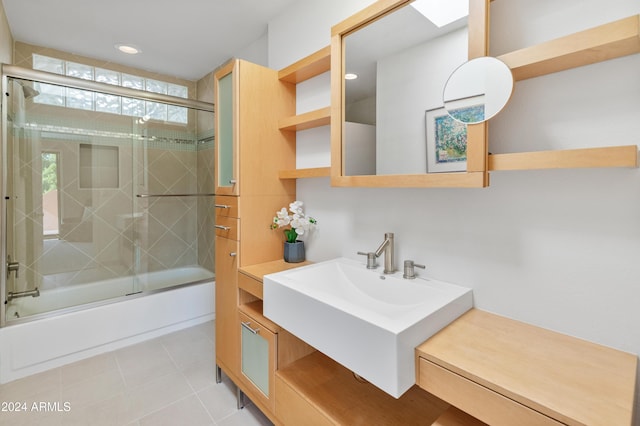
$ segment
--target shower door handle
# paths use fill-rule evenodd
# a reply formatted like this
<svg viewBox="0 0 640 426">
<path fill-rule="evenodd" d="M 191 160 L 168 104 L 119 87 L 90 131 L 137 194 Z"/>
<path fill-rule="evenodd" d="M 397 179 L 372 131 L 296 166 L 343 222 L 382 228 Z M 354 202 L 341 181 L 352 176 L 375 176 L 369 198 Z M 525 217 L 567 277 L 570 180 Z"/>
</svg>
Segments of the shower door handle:
<svg viewBox="0 0 640 426">
<path fill-rule="evenodd" d="M 19 266 L 20 266 L 19 262 L 13 262 L 11 261 L 11 257 L 9 254 L 7 257 L 7 265 L 6 278 L 9 279 L 11 271 L 15 271 L 15 278 L 18 279 L 19 277 Z"/>
</svg>

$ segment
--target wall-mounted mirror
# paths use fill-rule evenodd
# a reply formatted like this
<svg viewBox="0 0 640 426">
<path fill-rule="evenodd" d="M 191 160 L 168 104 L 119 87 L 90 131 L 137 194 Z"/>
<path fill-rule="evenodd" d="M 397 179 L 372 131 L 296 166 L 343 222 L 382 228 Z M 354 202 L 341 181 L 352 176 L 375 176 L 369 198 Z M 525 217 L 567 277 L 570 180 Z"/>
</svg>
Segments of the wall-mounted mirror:
<svg viewBox="0 0 640 426">
<path fill-rule="evenodd" d="M 479 57 L 466 62 L 456 69 L 448 79 L 443 92 L 443 101 L 445 109 L 452 118 L 466 124 L 474 124 L 482 122 L 493 117 L 502 110 L 510 98 L 513 90 L 514 82 L 513 75 L 509 67 L 498 59 L 491 57 Z"/>
<path fill-rule="evenodd" d="M 421 0 L 381 0 L 332 28 L 332 106 L 340 105 L 332 110 L 332 184 L 338 186 L 486 186 L 486 127 L 457 126 L 462 129 L 453 139 L 467 138 L 466 157 L 459 168 L 447 168 L 445 173 L 433 173 L 439 170 L 429 169 L 427 158 L 430 144 L 434 145 L 442 158 L 454 158 L 446 155 L 447 147 L 437 147 L 440 141 L 430 137 L 427 111 L 441 110 L 447 116 L 442 99 L 443 89 L 450 75 L 470 58 L 487 55 L 487 21 L 489 0 L 461 0 L 468 8 L 469 17 L 457 15 L 449 22 L 434 24 L 435 18 L 426 16 L 420 6 Z M 442 4 L 446 6 L 457 2 L 445 0 Z"/>
</svg>

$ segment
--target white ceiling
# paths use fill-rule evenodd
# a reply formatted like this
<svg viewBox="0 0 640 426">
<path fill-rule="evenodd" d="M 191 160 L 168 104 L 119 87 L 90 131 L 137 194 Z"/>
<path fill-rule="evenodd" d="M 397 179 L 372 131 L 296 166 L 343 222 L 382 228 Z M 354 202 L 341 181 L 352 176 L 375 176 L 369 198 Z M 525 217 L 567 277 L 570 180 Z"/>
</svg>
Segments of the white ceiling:
<svg viewBox="0 0 640 426">
<path fill-rule="evenodd" d="M 299 0 L 2 0 L 14 40 L 152 71 L 193 80 L 200 78 L 266 34 L 268 21 L 282 13 L 287 6 Z M 134 56 L 119 52 L 113 46 L 119 43 L 132 44 L 142 49 L 142 53 Z"/>
</svg>

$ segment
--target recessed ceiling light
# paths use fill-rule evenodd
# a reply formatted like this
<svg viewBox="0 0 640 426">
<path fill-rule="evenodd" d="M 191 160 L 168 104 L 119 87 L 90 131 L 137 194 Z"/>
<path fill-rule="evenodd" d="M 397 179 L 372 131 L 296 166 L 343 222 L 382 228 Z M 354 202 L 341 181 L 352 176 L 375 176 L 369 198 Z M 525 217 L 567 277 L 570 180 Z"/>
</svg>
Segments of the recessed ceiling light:
<svg viewBox="0 0 640 426">
<path fill-rule="evenodd" d="M 437 26 L 441 27 L 464 17 L 468 15 L 469 11 L 468 12 L 469 0 L 417 0 L 411 3 L 414 8 Z"/>
<path fill-rule="evenodd" d="M 132 45 L 122 44 L 116 44 L 115 47 L 120 51 L 127 54 L 134 55 L 142 52 L 140 49 Z"/>
<path fill-rule="evenodd" d="M 358 78 L 358 75 L 354 73 L 348 73 L 343 77 L 347 80 L 353 80 Z"/>
</svg>

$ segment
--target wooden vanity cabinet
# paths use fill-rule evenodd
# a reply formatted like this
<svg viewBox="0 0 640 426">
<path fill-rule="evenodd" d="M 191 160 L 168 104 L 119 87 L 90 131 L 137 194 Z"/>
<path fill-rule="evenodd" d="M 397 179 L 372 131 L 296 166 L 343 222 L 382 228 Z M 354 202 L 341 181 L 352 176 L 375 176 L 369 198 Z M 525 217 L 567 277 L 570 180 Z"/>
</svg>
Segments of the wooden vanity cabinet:
<svg viewBox="0 0 640 426">
<path fill-rule="evenodd" d="M 422 388 L 482 421 L 495 426 L 530 425 L 632 425 L 637 369 L 637 356 L 479 310 L 473 308 L 416 348 L 417 383 Z"/>
<path fill-rule="evenodd" d="M 278 326 L 263 315 L 262 301 L 263 289 L 262 276 L 266 274 L 292 268 L 302 264 L 285 263 L 282 259 L 270 262 L 240 268 L 237 280 L 239 293 L 238 319 L 236 331 L 240 344 L 239 384 L 243 392 L 274 422 L 279 422 L 275 414 L 276 394 L 277 396 L 275 373 L 280 366 L 285 366 L 316 350 Z"/>
<path fill-rule="evenodd" d="M 349 370 L 332 360 L 262 315 L 263 279 L 264 275 L 306 265 L 311 262 L 293 264 L 279 260 L 260 264 L 241 267 L 238 274 L 239 302 L 240 317 L 245 321 L 250 321 L 256 326 L 262 326 L 274 334 L 276 355 L 273 365 L 269 360 L 269 398 L 244 375 L 241 382 L 243 390 L 274 423 L 284 425 L 352 425 L 356 424 L 395 425 L 431 424 L 449 407 L 445 402 L 415 386 L 399 399 L 394 398 L 371 384 L 358 379 Z"/>
</svg>

